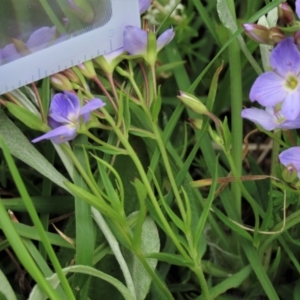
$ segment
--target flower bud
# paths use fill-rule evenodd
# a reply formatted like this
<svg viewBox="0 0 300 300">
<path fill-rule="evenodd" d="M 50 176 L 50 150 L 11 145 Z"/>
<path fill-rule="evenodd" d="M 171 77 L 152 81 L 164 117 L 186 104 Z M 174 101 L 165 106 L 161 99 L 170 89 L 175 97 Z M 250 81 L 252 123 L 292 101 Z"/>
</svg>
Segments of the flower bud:
<svg viewBox="0 0 300 300">
<path fill-rule="evenodd" d="M 294 13 L 292 9 L 288 4 L 287 2 L 284 2 L 278 6 L 278 15 L 279 19 L 283 24 L 292 25 L 295 19 L 295 17 Z"/>
<path fill-rule="evenodd" d="M 245 35 L 246 34 L 254 41 L 261 44 L 269 44 L 269 29 L 266 27 L 262 25 L 256 24 L 243 24 L 243 27 L 245 31 Z"/>
<path fill-rule="evenodd" d="M 112 74 L 116 66 L 121 62 L 122 58 L 120 57 L 124 52 L 124 48 L 119 48 L 119 49 L 112 51 L 111 52 L 95 58 L 94 61 L 105 73 Z"/>
<path fill-rule="evenodd" d="M 12 41 L 17 51 L 20 55 L 27 55 L 31 53 L 29 49 L 28 48 L 25 43 L 24 44 L 21 40 L 13 38 L 12 37 Z"/>
<path fill-rule="evenodd" d="M 203 125 L 203 120 L 201 119 L 196 119 L 190 118 L 188 119 L 189 121 L 191 126 L 196 130 L 201 130 Z"/>
<path fill-rule="evenodd" d="M 92 23 L 94 20 L 94 13 L 92 8 L 86 0 L 68 0 L 69 9 L 79 18 L 86 23 Z"/>
<path fill-rule="evenodd" d="M 76 74 L 72 69 L 67 69 L 61 72 L 61 73 L 67 77 L 71 82 L 80 84 L 80 80 L 78 76 Z"/>
<path fill-rule="evenodd" d="M 147 55 L 145 59 L 148 63 L 150 66 L 154 66 L 156 61 L 157 55 L 157 43 L 156 36 L 154 32 L 150 30 L 148 34 L 147 51 Z"/>
<path fill-rule="evenodd" d="M 208 112 L 206 106 L 193 95 L 180 91 L 179 93 L 180 95 L 176 97 L 178 98 L 189 108 L 193 111 L 198 114 L 207 114 Z"/>
<path fill-rule="evenodd" d="M 276 44 L 280 42 L 284 39 L 286 38 L 286 37 L 282 31 L 278 28 L 276 27 L 272 27 L 271 29 L 270 27 L 269 36 L 270 44 Z"/>
<path fill-rule="evenodd" d="M 71 83 L 68 78 L 65 75 L 58 73 L 56 74 L 55 74 L 50 77 L 50 81 L 53 87 L 58 90 L 61 91 L 73 91 L 73 88 Z"/>
<path fill-rule="evenodd" d="M 93 63 L 92 61 L 87 61 L 77 66 L 80 72 L 87 78 L 91 79 L 97 76 L 96 75 L 96 74 Z"/>
<path fill-rule="evenodd" d="M 289 165 L 285 167 L 282 172 L 282 176 L 283 178 L 286 182 L 291 183 L 295 181 L 298 177 L 298 173 L 296 169 L 291 165 Z"/>
<path fill-rule="evenodd" d="M 221 149 L 225 150 L 224 143 L 224 139 L 215 131 L 210 127 L 208 129 L 209 134 L 211 138 L 216 144 L 220 146 Z"/>
</svg>

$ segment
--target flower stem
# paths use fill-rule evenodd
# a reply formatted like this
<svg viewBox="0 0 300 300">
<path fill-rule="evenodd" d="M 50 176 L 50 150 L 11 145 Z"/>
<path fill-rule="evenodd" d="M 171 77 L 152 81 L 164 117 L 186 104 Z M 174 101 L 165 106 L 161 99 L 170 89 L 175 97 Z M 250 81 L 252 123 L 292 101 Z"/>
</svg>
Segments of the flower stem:
<svg viewBox="0 0 300 300">
<path fill-rule="evenodd" d="M 155 66 L 151 66 L 150 68 L 151 68 L 152 81 L 153 89 L 153 96 L 154 94 L 153 98 L 154 97 L 153 101 L 155 101 L 157 97 L 157 90 L 156 79 L 156 75 Z"/>
<path fill-rule="evenodd" d="M 144 64 L 141 61 L 139 64 L 143 75 L 145 87 L 146 93 L 146 106 L 149 107 L 150 102 L 149 98 L 150 100 L 149 84 L 148 78 L 145 68 Z"/>
<path fill-rule="evenodd" d="M 200 286 L 202 291 L 203 299 L 206 300 L 210 300 L 213 298 L 210 295 L 208 286 L 203 272 L 202 268 L 200 264 L 199 264 L 193 268 L 192 269 L 196 275 L 199 281 Z"/>
<path fill-rule="evenodd" d="M 163 213 L 160 208 L 155 195 L 150 184 L 146 174 L 142 165 L 135 151 L 131 146 L 127 139 L 123 134 L 121 130 L 115 124 L 113 119 L 104 108 L 101 109 L 105 116 L 108 123 L 112 126 L 114 131 L 127 151 L 129 155 L 133 161 L 138 171 L 143 183 L 145 187 L 151 202 L 158 216 L 166 231 L 181 254 L 186 260 L 190 260 L 190 258 L 178 240 L 175 234 L 171 228 Z"/>
<path fill-rule="evenodd" d="M 234 159 L 234 164 L 236 168 L 236 176 L 240 178 L 242 171 L 242 152 L 243 130 L 243 125 L 241 116 L 242 106 L 242 100 L 243 96 L 242 89 L 242 73 L 240 55 L 240 50 L 238 41 L 234 40 L 228 47 L 229 60 L 230 74 L 231 104 L 232 130 L 232 156 Z M 232 189 L 232 193 L 236 208 L 241 217 L 241 191 L 239 186 L 237 182 L 231 184 Z M 236 18 L 235 13 L 233 0 L 226 0 L 227 4 L 234 19 Z M 228 34 L 232 34 L 229 31 Z"/>
</svg>

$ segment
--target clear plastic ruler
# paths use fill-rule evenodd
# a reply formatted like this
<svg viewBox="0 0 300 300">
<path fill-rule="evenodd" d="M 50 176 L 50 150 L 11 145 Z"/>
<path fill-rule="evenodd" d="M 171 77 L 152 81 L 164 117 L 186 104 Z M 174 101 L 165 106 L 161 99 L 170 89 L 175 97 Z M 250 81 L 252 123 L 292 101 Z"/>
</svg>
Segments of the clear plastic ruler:
<svg viewBox="0 0 300 300">
<path fill-rule="evenodd" d="M 0 95 L 7 92 L 76 65 L 121 47 L 123 43 L 123 30 L 126 25 L 140 26 L 140 20 L 138 0 L 0 0 Z"/>
</svg>

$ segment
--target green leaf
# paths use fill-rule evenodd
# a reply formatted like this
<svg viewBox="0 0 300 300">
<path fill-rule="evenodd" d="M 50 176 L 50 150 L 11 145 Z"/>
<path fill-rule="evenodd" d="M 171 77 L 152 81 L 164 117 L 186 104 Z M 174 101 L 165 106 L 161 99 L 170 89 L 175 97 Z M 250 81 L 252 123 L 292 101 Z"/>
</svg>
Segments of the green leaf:
<svg viewBox="0 0 300 300">
<path fill-rule="evenodd" d="M 41 95 L 41 99 L 44 115 L 46 116 L 48 115 L 48 111 L 50 100 L 50 77 L 47 77 L 43 79 L 42 86 Z"/>
<path fill-rule="evenodd" d="M 157 96 L 155 100 L 154 101 L 151 106 L 152 118 L 154 122 L 157 122 L 159 113 L 160 113 L 161 109 L 162 102 L 161 93 L 161 88 L 159 85 L 158 89 Z"/>
<path fill-rule="evenodd" d="M 93 254 L 94 249 L 95 245 L 94 229 L 92 217 L 91 212 L 91 206 L 79 197 L 75 197 L 75 209 L 76 231 L 76 264 L 83 265 L 92 266 Z M 90 280 L 89 276 L 82 274 L 77 274 L 72 283 L 73 287 L 78 287 L 75 292 L 76 298 L 81 299 L 86 299 L 90 284 Z M 82 167 L 85 171 L 90 168 L 88 160 L 82 147 L 74 147 L 74 154 L 81 163 Z M 87 184 L 77 170 L 73 174 L 73 179 L 75 184 L 80 187 L 84 189 L 88 190 Z M 76 138 L 76 142 L 81 143 L 87 143 L 88 137 L 81 135 Z"/>
<path fill-rule="evenodd" d="M 98 150 L 104 153 L 112 155 L 128 155 L 128 154 L 127 150 L 121 148 L 115 147 L 111 145 L 107 146 L 97 146 L 85 144 L 86 145 L 84 145 L 86 149 Z"/>
<path fill-rule="evenodd" d="M 162 72 L 173 71 L 174 69 L 175 68 L 179 66 L 183 66 L 186 62 L 187 61 L 174 61 L 176 62 L 172 62 L 167 64 L 161 65 L 163 66 L 156 67 L 156 73 L 158 74 Z"/>
<path fill-rule="evenodd" d="M 74 200 L 72 196 L 49 196 L 45 197 L 41 196 L 37 196 L 35 197 L 31 197 L 31 199 L 37 212 L 42 213 L 68 213 L 74 210 Z M 13 198 L 9 199 L 3 199 L 1 200 L 4 205 L 6 209 L 9 209 L 15 212 L 27 212 L 26 207 L 22 198 Z"/>
<path fill-rule="evenodd" d="M 25 108 L 31 112 L 38 116 L 40 115 L 38 110 L 37 109 L 33 104 L 27 97 L 20 89 L 17 89 L 10 92 L 8 93 L 10 94 L 18 100 L 24 107 Z"/>
<path fill-rule="evenodd" d="M 133 280 L 137 297 L 137 299 L 142 300 L 147 296 L 150 286 L 152 280 L 148 273 L 138 258 L 138 257 L 129 252 L 125 250 L 125 257 L 132 275 Z M 149 253 L 154 253 L 159 252 L 160 248 L 160 241 L 157 228 L 155 223 L 150 217 L 146 217 L 145 221 L 142 228 L 141 243 L 141 251 L 145 256 Z M 157 259 L 152 258 L 148 258 L 147 261 L 151 269 L 155 270 L 157 263 Z"/>
<path fill-rule="evenodd" d="M 4 112 L 0 110 L 0 135 L 4 140 L 11 154 L 17 158 L 24 162 L 37 171 L 64 189 L 68 190 L 67 189 L 63 182 L 67 180 L 64 176 L 59 173 L 35 148 L 28 140 L 15 124 L 6 116 Z"/>
<path fill-rule="evenodd" d="M 104 235 L 108 242 L 122 271 L 128 288 L 130 292 L 134 297 L 136 299 L 135 287 L 134 286 L 133 280 L 131 275 L 127 264 L 121 252 L 119 244 L 102 216 L 99 211 L 92 207 L 92 213 L 95 221 Z"/>
<path fill-rule="evenodd" d="M 171 265 L 174 265 L 187 267 L 191 267 L 194 265 L 192 261 L 185 261 L 181 255 L 165 253 L 149 253 L 149 254 L 145 256 L 149 258 L 154 258 L 160 261 L 161 261 L 165 262 Z"/>
<path fill-rule="evenodd" d="M 244 281 L 248 278 L 252 271 L 250 264 L 228 278 L 223 280 L 222 282 L 215 286 L 210 289 L 210 294 L 213 300 L 214 299 L 215 299 L 220 295 L 231 289 L 239 287 Z M 202 296 L 195 298 L 198 300 L 200 300 L 205 299 Z M 275 298 L 268 298 L 271 299 L 277 299 Z"/>
<path fill-rule="evenodd" d="M 39 117 L 35 114 L 25 108 L 19 106 L 10 102 L 6 102 L 6 106 L 10 113 L 16 117 L 16 118 L 22 122 L 28 127 L 32 129 L 41 131 L 45 132 L 49 129 L 47 125 L 43 123 L 40 117 Z"/>
<path fill-rule="evenodd" d="M 3 296 L 7 299 L 12 300 L 17 300 L 17 299 L 13 290 L 9 283 L 9 282 L 4 274 L 0 268 L 0 291 Z"/>
<path fill-rule="evenodd" d="M 86 274 L 97 277 L 110 283 L 116 288 L 118 289 L 125 299 L 126 300 L 135 300 L 135 299 L 130 293 L 128 289 L 119 281 L 113 277 L 106 274 L 91 267 L 86 266 L 76 265 L 77 266 L 73 266 L 62 269 L 62 270 L 64 274 L 73 273 L 79 273 Z M 47 297 L 37 284 L 35 285 L 29 297 L 29 300 L 45 300 L 48 298 Z M 59 278 L 58 278 L 57 274 L 54 274 L 54 275 L 48 278 L 47 277 L 47 281 L 53 286 L 51 287 L 57 287 L 60 282 Z"/>
<path fill-rule="evenodd" d="M 129 132 L 134 135 L 137 136 L 144 137 L 148 138 L 155 139 L 155 138 L 154 134 L 148 131 L 135 127 L 131 126 L 129 129 Z"/>
</svg>

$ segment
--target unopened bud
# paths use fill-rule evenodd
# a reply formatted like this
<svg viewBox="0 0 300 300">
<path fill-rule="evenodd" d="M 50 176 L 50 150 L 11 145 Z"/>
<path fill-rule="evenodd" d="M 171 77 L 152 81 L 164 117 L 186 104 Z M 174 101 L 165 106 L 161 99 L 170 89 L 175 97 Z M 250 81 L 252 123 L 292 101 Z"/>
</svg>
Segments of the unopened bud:
<svg viewBox="0 0 300 300">
<path fill-rule="evenodd" d="M 106 73 L 112 74 L 116 66 L 122 61 L 121 54 L 125 53 L 124 52 L 124 48 L 120 48 L 116 50 L 115 50 L 101 56 L 95 58 L 94 61 L 102 70 Z"/>
<path fill-rule="evenodd" d="M 88 2 L 89 1 L 83 0 L 67 0 L 69 7 L 70 10 L 79 18 L 86 23 L 92 23 L 94 20 L 94 13 L 92 8 Z"/>
<path fill-rule="evenodd" d="M 269 39 L 271 43 L 272 44 L 276 44 L 280 42 L 284 39 L 286 38 L 286 37 L 282 31 L 278 28 L 277 27 L 274 27 L 270 28 L 269 36 Z"/>
<path fill-rule="evenodd" d="M 203 125 L 203 120 L 201 119 L 197 119 L 189 118 L 190 125 L 196 130 L 201 130 Z"/>
<path fill-rule="evenodd" d="M 289 165 L 285 167 L 282 172 L 282 176 L 285 181 L 289 183 L 294 182 L 298 177 L 298 173 L 294 166 L 293 165 Z"/>
<path fill-rule="evenodd" d="M 270 43 L 269 38 L 269 29 L 266 27 L 262 25 L 256 24 L 243 24 L 243 28 L 244 28 L 246 34 L 254 41 L 261 44 L 268 44 Z"/>
<path fill-rule="evenodd" d="M 287 2 L 284 2 L 278 6 L 278 15 L 279 19 L 283 24 L 292 25 L 295 19 L 295 17 L 294 13 L 292 9 L 288 4 Z"/>
<path fill-rule="evenodd" d="M 80 80 L 79 78 L 76 74 L 72 69 L 67 69 L 61 72 L 61 73 L 67 77 L 70 81 L 74 83 L 79 83 L 80 85 Z"/>
<path fill-rule="evenodd" d="M 12 38 L 12 41 L 17 51 L 20 55 L 27 55 L 31 53 L 29 49 L 28 48 L 25 43 L 18 39 Z"/>
<path fill-rule="evenodd" d="M 221 149 L 225 150 L 224 143 L 224 141 L 222 137 L 215 131 L 210 127 L 208 129 L 209 134 L 211 138 L 215 143 L 221 147 Z"/>
<path fill-rule="evenodd" d="M 150 30 L 148 34 L 147 51 L 147 55 L 145 59 L 150 66 L 154 66 L 156 61 L 157 55 L 157 43 L 156 36 L 154 32 Z"/>
<path fill-rule="evenodd" d="M 180 91 L 179 93 L 180 95 L 176 97 L 178 98 L 189 108 L 193 111 L 198 114 L 204 114 L 208 113 L 208 110 L 204 104 L 197 98 L 194 95 L 190 94 Z"/>
<path fill-rule="evenodd" d="M 58 73 L 56 74 L 55 74 L 50 77 L 50 81 L 53 87 L 58 90 L 61 91 L 73 91 L 73 88 L 71 83 L 68 78 L 65 75 Z"/>
<path fill-rule="evenodd" d="M 77 66 L 81 73 L 87 78 L 91 79 L 97 76 L 96 75 L 96 74 L 93 63 L 92 61 L 87 61 Z"/>
</svg>

